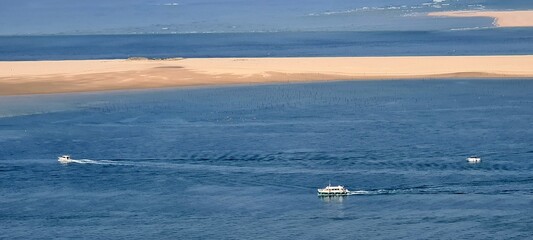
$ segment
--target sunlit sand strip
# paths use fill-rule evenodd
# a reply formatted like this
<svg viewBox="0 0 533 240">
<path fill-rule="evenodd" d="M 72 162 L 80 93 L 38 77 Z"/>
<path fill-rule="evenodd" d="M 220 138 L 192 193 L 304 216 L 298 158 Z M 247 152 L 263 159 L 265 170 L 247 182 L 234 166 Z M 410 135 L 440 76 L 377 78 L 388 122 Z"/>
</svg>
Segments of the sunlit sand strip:
<svg viewBox="0 0 533 240">
<path fill-rule="evenodd" d="M 443 17 L 486 17 L 494 19 L 493 25 L 497 27 L 533 27 L 533 10 L 528 10 L 526 11 L 457 11 L 437 12 L 433 12 L 428 14 L 428 16 Z"/>
<path fill-rule="evenodd" d="M 162 60 L 82 60 L 60 61 L 22 61 L 0 62 L 0 95 L 9 95 L 78 92 L 192 86 L 239 84 L 342 80 L 420 79 L 467 78 L 533 78 L 533 55 L 521 55 L 519 56 L 430 56 L 408 57 L 327 57 L 305 58 L 201 58 Z"/>
</svg>

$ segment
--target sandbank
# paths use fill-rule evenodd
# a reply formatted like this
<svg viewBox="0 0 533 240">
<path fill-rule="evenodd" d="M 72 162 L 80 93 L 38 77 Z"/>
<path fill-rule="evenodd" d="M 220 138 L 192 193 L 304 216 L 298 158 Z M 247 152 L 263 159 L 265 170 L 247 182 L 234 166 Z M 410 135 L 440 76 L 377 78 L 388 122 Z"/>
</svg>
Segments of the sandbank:
<svg viewBox="0 0 533 240">
<path fill-rule="evenodd" d="M 443 17 L 485 17 L 494 18 L 493 25 L 497 27 L 533 27 L 533 10 L 527 10 L 525 11 L 457 11 L 437 12 L 433 12 L 428 14 L 428 16 Z"/>
<path fill-rule="evenodd" d="M 310 81 L 349 80 L 416 79 L 471 78 L 533 78 L 533 55 L 521 55 L 517 56 L 428 56 L 406 57 L 330 57 L 296 58 L 201 58 L 158 60 L 78 60 L 56 61 L 0 61 L 0 95 L 12 95 L 77 92 L 192 86 L 266 83 L 280 83 Z"/>
</svg>

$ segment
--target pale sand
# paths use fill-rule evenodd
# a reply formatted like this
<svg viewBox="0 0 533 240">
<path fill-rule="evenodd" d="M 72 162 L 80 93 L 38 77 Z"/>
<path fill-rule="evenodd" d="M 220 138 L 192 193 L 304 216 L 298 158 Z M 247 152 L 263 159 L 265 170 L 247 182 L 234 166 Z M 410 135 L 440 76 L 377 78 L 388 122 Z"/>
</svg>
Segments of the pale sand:
<svg viewBox="0 0 533 240">
<path fill-rule="evenodd" d="M 437 12 L 433 12 L 428 14 L 428 16 L 445 17 L 488 17 L 494 19 L 493 25 L 499 27 L 533 27 L 533 10 L 528 10 L 526 11 L 459 11 Z"/>
<path fill-rule="evenodd" d="M 191 86 L 261 83 L 343 80 L 404 79 L 474 78 L 533 78 L 533 55 L 522 55 L 520 56 L 440 56 L 418 57 L 335 57 L 299 58 L 197 58 L 174 60 L 84 60 L 62 61 L 24 61 L 0 62 L 0 95 L 9 95 L 74 92 Z"/>
</svg>

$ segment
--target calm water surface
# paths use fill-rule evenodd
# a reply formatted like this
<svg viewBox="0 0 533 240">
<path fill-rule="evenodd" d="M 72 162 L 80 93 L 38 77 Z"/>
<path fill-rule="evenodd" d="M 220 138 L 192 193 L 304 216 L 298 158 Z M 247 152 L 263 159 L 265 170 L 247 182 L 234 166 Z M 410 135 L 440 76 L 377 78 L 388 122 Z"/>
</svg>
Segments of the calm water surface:
<svg viewBox="0 0 533 240">
<path fill-rule="evenodd" d="M 337 239 L 430 239 L 500 239 L 505 238 L 526 239 L 533 234 L 533 80 L 450 80 L 446 81 L 400 81 L 346 82 L 180 89 L 101 93 L 0 97 L 0 238 L 11 239 L 43 238 L 136 239 L 289 239 L 323 239 L 333 236 Z M 363 192 L 344 198 L 317 198 L 315 189 L 329 182 Z M 62 166 L 56 160 L 57 156 L 68 152 L 80 162 Z M 481 164 L 468 164 L 465 158 L 474 153 L 484 158 Z"/>
<path fill-rule="evenodd" d="M 514 55 L 533 54 L 533 28 L 510 28 L 508 29 L 492 29 L 465 31 L 372 31 L 346 32 L 288 32 L 266 33 L 222 33 L 200 34 L 170 34 L 108 35 L 56 36 L 0 36 L 0 61 L 24 60 L 100 59 L 127 58 L 133 56 L 140 56 L 156 58 L 182 57 L 291 57 L 344 56 L 383 56 L 464 55 Z"/>
</svg>

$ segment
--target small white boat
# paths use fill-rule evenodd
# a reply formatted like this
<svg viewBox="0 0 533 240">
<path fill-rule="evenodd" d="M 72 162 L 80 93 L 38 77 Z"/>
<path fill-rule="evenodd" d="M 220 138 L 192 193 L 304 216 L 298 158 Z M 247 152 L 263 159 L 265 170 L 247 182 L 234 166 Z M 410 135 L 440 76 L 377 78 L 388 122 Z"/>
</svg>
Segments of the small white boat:
<svg viewBox="0 0 533 240">
<path fill-rule="evenodd" d="M 71 155 L 63 155 L 59 157 L 58 158 L 58 162 L 62 163 L 63 164 L 68 164 L 68 163 L 72 162 L 72 160 L 70 156 Z"/>
<path fill-rule="evenodd" d="M 345 196 L 350 194 L 350 191 L 343 186 L 340 185 L 336 186 L 331 186 L 331 184 L 330 184 L 324 188 L 320 189 L 318 189 L 318 196 Z"/>
<path fill-rule="evenodd" d="M 481 158 L 476 156 L 471 156 L 467 158 L 467 161 L 470 163 L 477 163 L 481 162 Z"/>
</svg>

